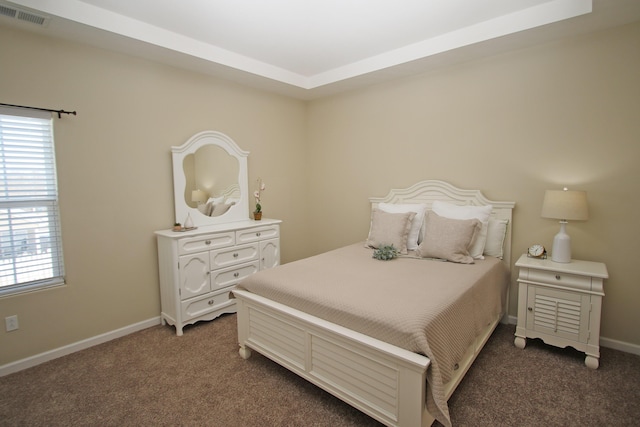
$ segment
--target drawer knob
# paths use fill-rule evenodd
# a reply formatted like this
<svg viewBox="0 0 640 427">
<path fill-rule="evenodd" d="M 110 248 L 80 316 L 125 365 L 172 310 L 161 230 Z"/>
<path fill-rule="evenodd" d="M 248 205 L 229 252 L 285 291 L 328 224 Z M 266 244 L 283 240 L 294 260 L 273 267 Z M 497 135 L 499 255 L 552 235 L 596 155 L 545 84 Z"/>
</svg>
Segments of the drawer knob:
<svg viewBox="0 0 640 427">
<path fill-rule="evenodd" d="M 233 256 L 235 258 L 239 257 L 238 256 L 238 253 L 234 253 Z"/>
<path fill-rule="evenodd" d="M 555 275 L 556 280 L 561 280 L 561 276 L 559 275 Z"/>
<path fill-rule="evenodd" d="M 235 272 L 234 275 L 235 278 L 238 278 L 240 274 L 238 273 L 240 272 Z"/>
<path fill-rule="evenodd" d="M 256 236 L 258 237 L 262 234 L 260 232 L 256 232 Z"/>
<path fill-rule="evenodd" d="M 532 312 L 533 311 L 532 307 L 528 307 L 528 311 Z"/>
<path fill-rule="evenodd" d="M 208 303 L 210 305 L 214 305 L 215 301 L 212 299 L 213 300 L 209 300 Z"/>
<path fill-rule="evenodd" d="M 206 240 L 205 243 L 206 245 L 210 245 L 211 244 L 211 240 Z"/>
</svg>

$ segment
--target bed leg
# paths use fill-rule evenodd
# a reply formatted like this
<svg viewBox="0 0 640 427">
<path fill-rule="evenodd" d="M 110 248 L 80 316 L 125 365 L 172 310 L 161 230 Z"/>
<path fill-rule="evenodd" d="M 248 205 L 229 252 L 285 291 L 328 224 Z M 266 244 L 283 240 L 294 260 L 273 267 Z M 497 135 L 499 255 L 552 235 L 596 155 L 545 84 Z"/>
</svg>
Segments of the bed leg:
<svg viewBox="0 0 640 427">
<path fill-rule="evenodd" d="M 251 357 L 252 351 L 248 347 L 244 346 L 241 345 L 239 351 L 240 356 L 245 360 Z"/>
</svg>

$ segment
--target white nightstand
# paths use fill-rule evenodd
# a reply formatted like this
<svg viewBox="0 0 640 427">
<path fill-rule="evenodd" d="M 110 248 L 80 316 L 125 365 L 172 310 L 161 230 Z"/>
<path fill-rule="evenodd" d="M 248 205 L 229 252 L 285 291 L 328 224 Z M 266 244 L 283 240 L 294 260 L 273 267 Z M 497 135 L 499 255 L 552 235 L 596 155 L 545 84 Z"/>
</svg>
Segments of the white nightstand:
<svg viewBox="0 0 640 427">
<path fill-rule="evenodd" d="M 589 368 L 597 369 L 599 365 L 599 346 L 601 309 L 603 293 L 603 281 L 609 277 L 605 263 L 573 260 L 569 263 L 557 263 L 547 259 L 530 258 L 524 253 L 515 264 L 519 269 L 519 278 L 518 318 L 514 344 L 520 348 L 525 348 L 527 338 L 539 338 L 548 344 L 560 347 L 569 346 L 586 353 L 585 363 Z"/>
</svg>

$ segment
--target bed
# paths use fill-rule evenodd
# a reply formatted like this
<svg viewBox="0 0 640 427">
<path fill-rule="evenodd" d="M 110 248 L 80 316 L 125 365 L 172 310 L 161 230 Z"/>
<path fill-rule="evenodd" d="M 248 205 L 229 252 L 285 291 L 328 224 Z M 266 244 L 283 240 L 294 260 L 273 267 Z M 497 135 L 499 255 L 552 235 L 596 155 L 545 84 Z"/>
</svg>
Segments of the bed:
<svg viewBox="0 0 640 427">
<path fill-rule="evenodd" d="M 488 200 L 479 190 L 464 190 L 442 181 L 427 180 L 405 189 L 392 189 L 386 197 L 370 199 L 372 211 L 369 235 L 365 241 L 260 272 L 244 280 L 234 291 L 237 304 L 238 337 L 241 356 L 246 359 L 255 350 L 386 425 L 393 426 L 429 426 L 436 419 L 445 425 L 450 425 L 447 401 L 500 321 L 507 313 L 513 203 Z M 390 242 L 400 254 L 396 259 L 385 261 L 374 260 L 372 253 Z"/>
</svg>

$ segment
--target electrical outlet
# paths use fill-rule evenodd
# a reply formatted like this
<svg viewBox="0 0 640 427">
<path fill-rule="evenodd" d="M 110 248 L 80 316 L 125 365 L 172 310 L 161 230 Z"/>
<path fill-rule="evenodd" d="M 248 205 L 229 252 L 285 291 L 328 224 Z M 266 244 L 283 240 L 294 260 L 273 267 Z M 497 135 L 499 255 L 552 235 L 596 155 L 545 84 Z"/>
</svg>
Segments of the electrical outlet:
<svg viewBox="0 0 640 427">
<path fill-rule="evenodd" d="M 18 315 L 14 315 L 12 316 L 5 317 L 6 330 L 7 332 L 11 331 L 16 330 L 19 328 L 18 319 Z"/>
</svg>

